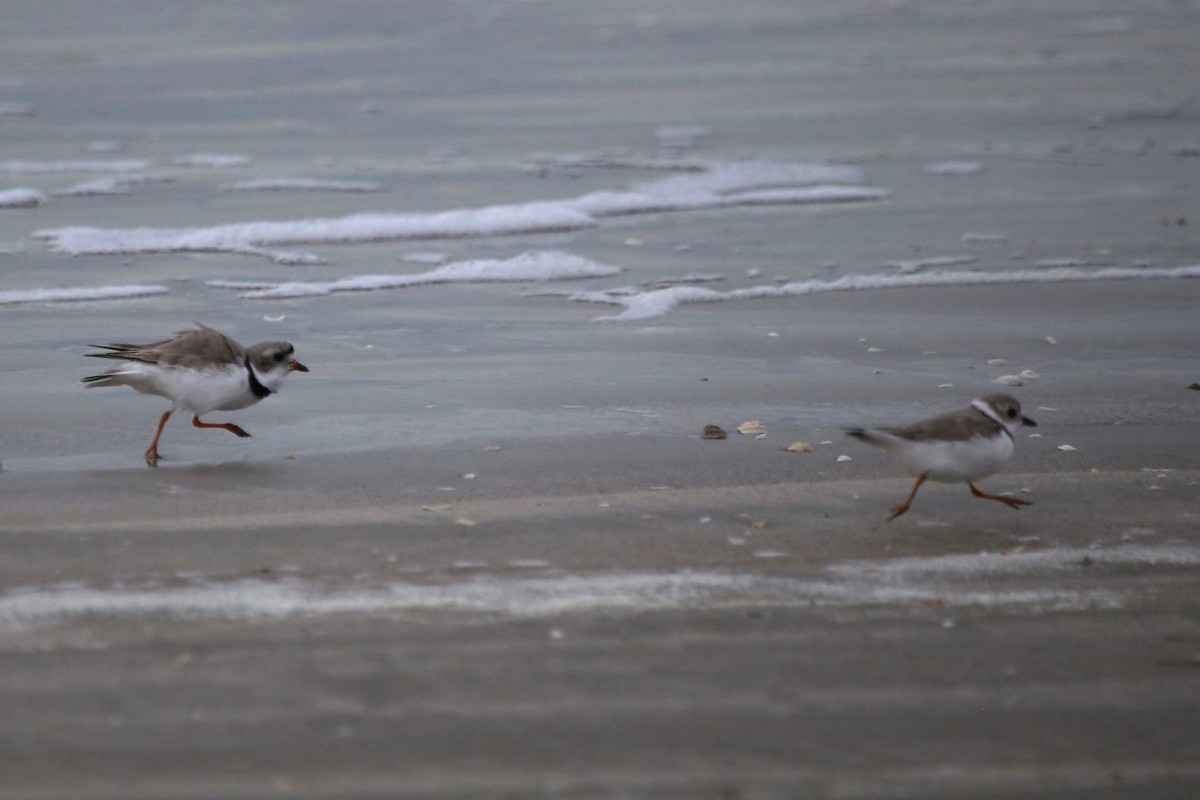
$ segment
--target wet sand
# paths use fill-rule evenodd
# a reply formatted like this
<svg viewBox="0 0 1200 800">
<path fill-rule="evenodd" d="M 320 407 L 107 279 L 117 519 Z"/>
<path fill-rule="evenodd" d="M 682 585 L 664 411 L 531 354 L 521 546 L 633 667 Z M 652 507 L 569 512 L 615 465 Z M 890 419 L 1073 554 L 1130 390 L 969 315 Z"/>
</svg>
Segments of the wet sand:
<svg viewBox="0 0 1200 800">
<path fill-rule="evenodd" d="M 719 289 L 898 269 L 887 262 L 964 255 L 967 269 L 1196 265 L 1200 119 L 1191 97 L 1200 11 L 1194 4 L 1068 2 L 1033 11 L 1005 3 L 757 4 L 732 14 L 725 3 L 469 3 L 337 12 L 285 3 L 251 19 L 219 3 L 208 17 L 129 4 L 110 16 L 33 4 L 9 29 L 3 100 L 29 102 L 35 114 L 2 116 L 7 158 L 77 158 L 87 140 L 122 139 L 128 158 L 248 153 L 251 168 L 199 171 L 108 199 L 63 198 L 0 213 L 3 289 L 154 281 L 170 293 L 140 300 L 0 307 L 0 653 L 0 798 L 388 797 L 739 798 L 1194 798 L 1200 790 L 1200 413 L 1200 281 L 1171 280 L 898 289 L 686 306 L 642 323 L 593 323 L 614 309 L 532 293 L 634 285 L 697 272 L 720 273 Z M 330 264 L 295 268 L 230 253 L 71 257 L 49 251 L 31 232 L 66 225 L 169 226 L 328 216 L 379 209 L 434 210 L 578 195 L 655 178 L 645 171 L 548 168 L 536 155 L 613 150 L 661 156 L 659 128 L 703 125 L 688 156 L 856 163 L 889 200 L 852 206 L 742 208 L 628 217 L 567 234 L 314 247 Z M 134 393 L 83 390 L 85 344 L 157 336 L 199 318 L 246 341 L 286 337 L 313 371 L 235 419 L 253 439 L 171 424 L 157 470 L 140 461 L 162 404 Z M 926 486 L 905 518 L 884 520 L 911 485 L 879 453 L 841 435 L 842 424 L 903 422 L 960 406 L 1025 368 L 1039 374 L 1011 390 L 1040 425 L 985 488 L 1033 501 L 1018 513 L 955 486 Z M 397 257 L 431 249 L 454 258 L 506 258 L 527 249 L 561 249 L 626 268 L 621 278 L 547 285 L 448 285 L 261 303 L 205 287 L 205 279 L 277 280 L 424 269 Z M 312 174 L 383 181 L 386 195 L 220 194 L 224 182 Z M 52 192 L 77 176 L 5 175 L 3 184 Z M 930 174 L 931 163 L 978 162 L 976 174 Z M 763 440 L 735 433 L 749 419 L 767 426 Z M 729 440 L 701 441 L 704 425 L 721 424 Z M 783 452 L 796 439 L 814 444 L 809 455 Z"/>
</svg>

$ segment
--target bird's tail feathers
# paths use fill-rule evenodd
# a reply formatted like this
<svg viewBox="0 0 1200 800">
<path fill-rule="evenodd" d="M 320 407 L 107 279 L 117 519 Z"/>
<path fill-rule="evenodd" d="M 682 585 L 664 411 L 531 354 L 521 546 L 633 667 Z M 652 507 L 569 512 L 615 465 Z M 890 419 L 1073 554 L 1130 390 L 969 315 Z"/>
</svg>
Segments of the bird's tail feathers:
<svg viewBox="0 0 1200 800">
<path fill-rule="evenodd" d="M 857 426 L 845 426 L 841 429 L 847 435 L 874 446 L 882 448 L 886 448 L 891 444 L 893 440 L 891 436 L 885 433 L 869 428 Z"/>
<path fill-rule="evenodd" d="M 84 357 L 131 361 L 150 361 L 139 353 L 144 346 L 133 344 L 116 343 L 107 345 L 88 345 L 109 352 L 86 353 Z"/>
<path fill-rule="evenodd" d="M 87 388 L 98 388 L 128 385 L 132 385 L 133 381 L 129 379 L 134 377 L 137 373 L 127 373 L 119 371 L 110 371 L 97 375 L 89 376 L 81 379 L 81 383 L 87 384 Z"/>
</svg>

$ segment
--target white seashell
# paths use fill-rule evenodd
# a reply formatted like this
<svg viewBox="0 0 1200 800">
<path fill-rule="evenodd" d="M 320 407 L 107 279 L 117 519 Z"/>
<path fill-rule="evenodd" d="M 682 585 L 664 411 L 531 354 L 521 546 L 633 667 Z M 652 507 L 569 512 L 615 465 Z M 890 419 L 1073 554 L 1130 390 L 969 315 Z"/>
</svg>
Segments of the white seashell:
<svg viewBox="0 0 1200 800">
<path fill-rule="evenodd" d="M 1030 369 L 1026 369 L 1019 372 L 1019 377 L 1026 379 L 1035 379 L 1039 377 L 1039 374 L 1035 371 Z"/>
<path fill-rule="evenodd" d="M 839 455 L 836 460 L 838 462 L 848 462 L 852 460 L 851 456 L 845 455 Z"/>
<path fill-rule="evenodd" d="M 1058 450 L 1066 452 L 1072 452 L 1078 449 L 1068 444 L 1064 444 L 1057 447 Z"/>
<path fill-rule="evenodd" d="M 987 364 L 991 366 L 1003 366 L 1007 364 L 1006 360 L 1002 358 L 994 358 L 988 360 Z"/>
<path fill-rule="evenodd" d="M 797 453 L 809 453 L 813 452 L 813 448 L 811 444 L 805 441 L 796 441 L 784 449 L 788 452 Z"/>
<path fill-rule="evenodd" d="M 993 382 L 998 384 L 1016 387 L 1022 386 L 1025 382 L 1018 375 L 1002 375 L 993 379 Z"/>
<path fill-rule="evenodd" d="M 762 423 L 756 420 L 750 420 L 739 425 L 737 429 L 741 434 L 749 436 L 758 436 L 766 433 L 766 428 Z"/>
</svg>

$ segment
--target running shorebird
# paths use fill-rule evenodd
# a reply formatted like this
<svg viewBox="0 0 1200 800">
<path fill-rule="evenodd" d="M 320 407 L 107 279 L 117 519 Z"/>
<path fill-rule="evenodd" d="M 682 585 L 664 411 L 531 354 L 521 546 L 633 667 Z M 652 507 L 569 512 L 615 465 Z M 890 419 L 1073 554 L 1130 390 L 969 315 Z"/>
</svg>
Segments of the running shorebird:
<svg viewBox="0 0 1200 800">
<path fill-rule="evenodd" d="M 1004 393 L 975 398 L 966 409 L 931 418 L 903 427 L 868 428 L 848 427 L 842 429 L 849 435 L 886 451 L 901 468 L 916 477 L 916 482 L 906 500 L 891 509 L 890 521 L 907 512 L 917 492 L 926 480 L 950 483 L 967 483 L 974 497 L 998 501 L 1014 509 L 1032 504 L 1028 501 L 986 493 L 975 487 L 974 482 L 996 472 L 1013 454 L 1013 433 L 1021 426 L 1036 426 L 1036 422 L 1022 415 L 1019 401 Z"/>
<path fill-rule="evenodd" d="M 262 342 L 247 348 L 216 330 L 197 322 L 196 329 L 181 331 L 173 338 L 147 344 L 116 343 L 105 345 L 90 345 L 109 352 L 89 353 L 89 357 L 119 360 L 123 364 L 81 380 L 90 388 L 128 385 L 140 393 L 159 395 L 173 402 L 161 418 L 144 458 L 150 466 L 156 466 L 160 458 L 158 444 L 167 421 L 176 410 L 193 414 L 192 425 L 198 428 L 221 428 L 243 438 L 251 435 L 233 423 L 202 422 L 199 416 L 215 410 L 227 411 L 245 408 L 278 391 L 287 375 L 293 371 L 309 372 L 306 367 L 293 359 L 294 348 L 290 343 L 279 341 Z"/>
</svg>

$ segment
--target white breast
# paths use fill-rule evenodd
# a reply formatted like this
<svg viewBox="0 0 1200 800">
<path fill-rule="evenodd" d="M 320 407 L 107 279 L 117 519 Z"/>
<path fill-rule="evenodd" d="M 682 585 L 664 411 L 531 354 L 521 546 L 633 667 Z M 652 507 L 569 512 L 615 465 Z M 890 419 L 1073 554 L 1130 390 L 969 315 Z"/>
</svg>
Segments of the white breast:
<svg viewBox="0 0 1200 800">
<path fill-rule="evenodd" d="M 1007 434 L 1000 433 L 990 437 L 975 437 L 969 440 L 953 441 L 905 441 L 891 450 L 898 464 L 912 475 L 928 474 L 929 479 L 941 482 L 964 482 L 977 480 L 994 473 L 1013 454 L 1013 442 Z"/>
<path fill-rule="evenodd" d="M 200 371 L 190 369 L 152 365 L 138 365 L 140 374 L 138 382 L 129 381 L 138 391 L 163 396 L 173 401 L 176 410 L 200 415 L 216 410 L 236 410 L 253 404 L 258 400 L 249 389 L 247 374 L 244 366 L 233 365 Z"/>
</svg>

